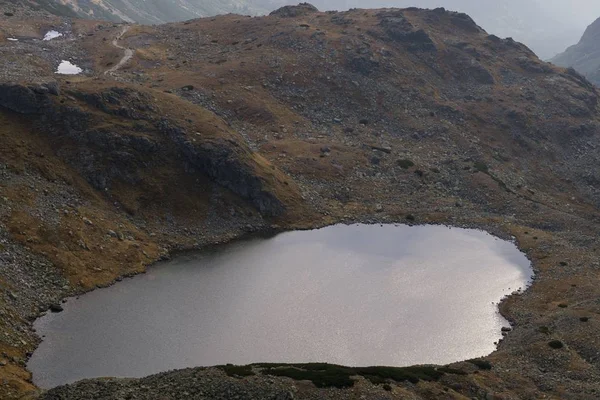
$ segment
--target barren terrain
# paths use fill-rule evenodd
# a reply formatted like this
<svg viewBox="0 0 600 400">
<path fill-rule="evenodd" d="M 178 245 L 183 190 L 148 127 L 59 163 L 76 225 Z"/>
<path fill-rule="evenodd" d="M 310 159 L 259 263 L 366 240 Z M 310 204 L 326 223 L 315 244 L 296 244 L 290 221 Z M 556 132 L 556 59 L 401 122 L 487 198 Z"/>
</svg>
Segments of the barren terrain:
<svg viewBox="0 0 600 400">
<path fill-rule="evenodd" d="M 282 9 L 268 17 L 254 18 L 231 15 L 153 27 L 130 25 L 116 47 L 111 43 L 125 30 L 122 25 L 92 21 L 68 20 L 41 14 L 0 16 L 0 397 L 58 399 L 301 398 L 594 399 L 600 389 L 598 255 L 600 189 L 598 92 L 578 73 L 541 62 L 522 44 L 488 35 L 467 16 L 442 10 L 357 10 L 326 14 L 305 6 Z M 371 380 L 372 371 L 335 371 L 356 378 L 356 385 L 343 388 L 317 388 L 296 371 L 306 371 L 306 365 L 293 368 L 255 366 L 236 370 L 215 368 L 178 371 L 139 380 L 89 381 L 43 393 L 33 386 L 24 362 L 39 341 L 30 323 L 59 299 L 111 283 L 125 275 L 136 273 L 179 249 L 199 248 L 254 233 L 313 227 L 351 221 L 426 223 L 479 227 L 505 238 L 514 236 L 537 270 L 532 288 L 501 303 L 501 311 L 515 326 L 484 364 L 458 363 L 449 371 L 405 379 L 398 373 Z M 60 76 L 53 73 L 60 60 L 71 60 L 85 70 L 80 76 Z M 123 58 L 123 49 L 133 49 L 134 56 L 117 70 L 105 75 Z M 50 28 L 65 35 L 48 43 L 40 40 Z"/>
</svg>

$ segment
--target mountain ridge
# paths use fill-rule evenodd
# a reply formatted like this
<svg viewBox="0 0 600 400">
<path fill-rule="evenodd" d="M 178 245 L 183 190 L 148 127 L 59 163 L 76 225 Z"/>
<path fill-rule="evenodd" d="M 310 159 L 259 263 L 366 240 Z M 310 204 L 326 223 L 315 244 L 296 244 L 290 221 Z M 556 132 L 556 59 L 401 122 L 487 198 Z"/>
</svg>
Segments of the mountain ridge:
<svg viewBox="0 0 600 400">
<path fill-rule="evenodd" d="M 568 48 L 562 53 L 550 60 L 557 65 L 565 67 L 572 67 L 585 76 L 596 85 L 600 85 L 600 17 L 595 22 L 590 25 L 586 30 L 578 43 Z"/>
<path fill-rule="evenodd" d="M 559 13 L 560 0 L 542 2 L 534 0 L 500 2 L 485 0 L 475 2 L 466 0 L 422 0 L 417 3 L 409 0 L 377 0 L 368 5 L 372 8 L 399 7 L 417 6 L 432 9 L 440 7 L 469 14 L 489 32 L 502 37 L 512 37 L 516 40 L 525 43 L 543 59 L 549 59 L 556 55 L 578 39 L 589 21 L 585 20 L 589 12 L 600 14 L 600 5 L 587 4 L 583 5 L 574 0 L 573 6 Z M 21 4 L 29 3 L 63 16 L 75 15 L 81 18 L 104 19 L 116 22 L 135 22 L 147 24 L 158 24 L 231 13 L 251 15 L 265 15 L 282 6 L 293 4 L 291 0 L 162 0 L 39 0 L 21 0 Z M 344 10 L 350 8 L 363 6 L 362 0 L 337 1 L 333 0 L 318 0 L 313 4 L 322 10 Z M 588 9 L 588 13 L 583 13 L 583 8 Z"/>
</svg>

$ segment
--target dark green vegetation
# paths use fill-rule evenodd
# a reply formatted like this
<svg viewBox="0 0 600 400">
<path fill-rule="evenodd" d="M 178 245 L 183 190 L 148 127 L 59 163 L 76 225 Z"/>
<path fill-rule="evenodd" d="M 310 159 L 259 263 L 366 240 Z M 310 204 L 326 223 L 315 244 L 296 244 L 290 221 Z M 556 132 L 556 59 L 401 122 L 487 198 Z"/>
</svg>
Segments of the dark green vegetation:
<svg viewBox="0 0 600 400">
<path fill-rule="evenodd" d="M 564 347 L 564 344 L 559 340 L 553 340 L 548 343 L 548 344 L 551 348 L 556 349 L 560 349 Z"/>
<path fill-rule="evenodd" d="M 385 384 L 391 382 L 399 382 L 408 381 L 414 383 L 421 381 L 436 381 L 446 374 L 467 375 L 464 371 L 443 367 L 425 366 L 401 367 L 348 367 L 324 363 L 292 364 L 278 364 L 265 363 L 252 365 L 261 369 L 261 373 L 267 375 L 287 377 L 297 380 L 309 380 L 317 387 L 321 388 L 330 387 L 343 388 L 352 387 L 355 382 L 351 377 L 360 375 L 374 384 Z"/>
<path fill-rule="evenodd" d="M 487 164 L 483 162 L 479 161 L 478 161 L 474 163 L 474 167 L 475 171 L 480 172 L 482 172 L 488 174 L 489 172 L 489 168 Z"/>
<path fill-rule="evenodd" d="M 538 331 L 541 333 L 546 334 L 550 334 L 550 329 L 546 326 L 542 326 L 538 328 Z"/>
<path fill-rule="evenodd" d="M 219 366 L 216 368 L 223 370 L 228 376 L 233 377 L 241 377 L 252 376 L 256 374 L 252 371 L 252 365 L 240 366 L 229 364 L 223 366 Z"/>
<path fill-rule="evenodd" d="M 490 362 L 486 360 L 480 359 L 473 359 L 466 361 L 476 366 L 481 370 L 491 370 L 492 368 L 492 366 Z"/>
<path fill-rule="evenodd" d="M 414 166 L 415 165 L 413 161 L 406 159 L 401 159 L 397 161 L 397 165 L 404 169 L 408 169 Z"/>
</svg>

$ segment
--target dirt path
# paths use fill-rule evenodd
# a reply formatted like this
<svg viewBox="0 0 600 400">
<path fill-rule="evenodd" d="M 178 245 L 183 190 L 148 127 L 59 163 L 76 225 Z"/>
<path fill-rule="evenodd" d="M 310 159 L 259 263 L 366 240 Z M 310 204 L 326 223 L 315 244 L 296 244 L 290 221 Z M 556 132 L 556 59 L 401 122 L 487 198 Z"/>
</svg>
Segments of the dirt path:
<svg viewBox="0 0 600 400">
<path fill-rule="evenodd" d="M 118 63 L 114 66 L 108 70 L 103 73 L 106 75 L 117 71 L 121 68 L 132 58 L 134 54 L 134 50 L 121 46 L 118 42 L 125 34 L 130 28 L 130 26 L 125 26 L 116 38 L 112 42 L 113 46 L 124 51 L 124 55 Z"/>
</svg>

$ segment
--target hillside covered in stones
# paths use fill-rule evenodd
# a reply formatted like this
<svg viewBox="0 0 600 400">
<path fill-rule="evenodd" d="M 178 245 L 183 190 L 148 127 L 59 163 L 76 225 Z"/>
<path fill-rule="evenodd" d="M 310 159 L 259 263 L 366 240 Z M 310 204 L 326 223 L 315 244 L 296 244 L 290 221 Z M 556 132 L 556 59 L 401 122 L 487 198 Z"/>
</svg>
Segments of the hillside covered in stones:
<svg viewBox="0 0 600 400">
<path fill-rule="evenodd" d="M 115 398 L 227 398 L 303 398 L 594 399 L 600 387 L 598 348 L 598 248 L 600 192 L 598 90 L 579 73 L 541 62 L 525 45 L 485 33 L 469 16 L 444 10 L 390 9 L 322 13 L 308 4 L 282 8 L 263 18 L 229 15 L 156 26 L 122 25 L 104 21 L 71 19 L 48 14 L 0 16 L 0 176 L 0 398 L 88 399 Z M 383 381 L 367 379 L 358 372 L 351 388 L 317 388 L 312 383 L 264 373 L 259 367 L 250 367 L 254 375 L 213 368 L 181 371 L 137 380 L 89 381 L 43 393 L 33 386 L 24 362 L 40 340 L 30 328 L 34 318 L 65 297 L 112 283 L 182 249 L 199 248 L 250 234 L 358 221 L 365 222 L 439 223 L 483 228 L 503 238 L 514 237 L 531 259 L 537 275 L 532 288 L 501 303 L 501 312 L 515 325 L 486 362 L 460 363 L 403 380 L 404 372 L 387 375 Z M 80 75 L 62 76 L 54 73 L 61 60 L 71 60 L 84 70 Z M 64 35 L 49 41 L 41 40 L 49 29 Z M 124 61 L 125 49 L 131 50 L 133 57 Z"/>
</svg>

